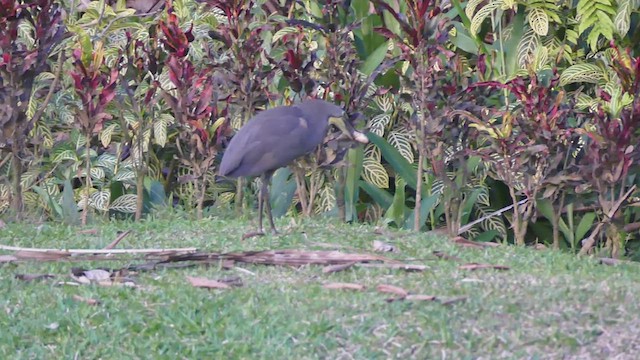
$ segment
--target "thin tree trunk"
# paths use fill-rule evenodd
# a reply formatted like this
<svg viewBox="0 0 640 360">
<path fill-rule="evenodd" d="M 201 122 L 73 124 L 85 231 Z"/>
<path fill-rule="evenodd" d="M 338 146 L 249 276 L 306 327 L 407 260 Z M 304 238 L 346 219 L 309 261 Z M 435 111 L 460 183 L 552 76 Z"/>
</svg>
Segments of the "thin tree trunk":
<svg viewBox="0 0 640 360">
<path fill-rule="evenodd" d="M 90 160 L 90 151 L 91 131 L 88 131 L 85 135 L 85 163 L 86 161 L 85 168 L 86 173 L 85 176 L 85 199 L 82 216 L 82 224 L 84 227 L 87 223 L 87 219 L 89 207 L 90 186 L 91 182 L 91 178 L 90 171 L 91 167 Z"/>
<path fill-rule="evenodd" d="M 21 181 L 23 170 L 22 161 L 19 154 L 21 150 L 20 145 L 16 140 L 12 145 L 12 166 L 13 186 L 12 207 L 15 212 L 15 219 L 19 221 L 22 219 L 23 211 L 23 202 Z"/>
<path fill-rule="evenodd" d="M 421 228 L 421 221 L 420 221 L 422 193 L 423 183 L 422 179 L 423 177 L 424 167 L 423 162 L 424 164 L 424 144 L 419 141 L 419 150 L 417 176 L 417 181 L 415 201 L 414 214 L 414 231 L 419 232 Z"/>
<path fill-rule="evenodd" d="M 144 203 L 144 178 L 146 173 L 144 164 L 141 159 L 141 163 L 138 167 L 137 171 L 136 192 L 137 196 L 136 201 L 136 205 L 135 220 L 137 221 L 141 220 Z"/>
</svg>

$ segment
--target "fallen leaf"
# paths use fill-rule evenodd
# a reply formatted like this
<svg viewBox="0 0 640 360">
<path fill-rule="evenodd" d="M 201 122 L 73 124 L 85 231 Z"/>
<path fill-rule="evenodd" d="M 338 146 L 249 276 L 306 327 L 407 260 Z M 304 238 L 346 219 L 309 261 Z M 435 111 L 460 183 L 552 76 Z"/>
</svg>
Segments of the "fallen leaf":
<svg viewBox="0 0 640 360">
<path fill-rule="evenodd" d="M 73 299 L 79 302 L 83 302 L 89 305 L 93 305 L 93 306 L 101 304 L 100 303 L 100 301 L 92 298 L 85 298 L 78 295 L 73 295 Z"/>
<path fill-rule="evenodd" d="M 223 278 L 216 280 L 224 284 L 226 284 L 230 286 L 238 287 L 242 287 L 243 286 L 243 282 L 241 277 L 237 276 L 232 276 L 224 278 Z"/>
<path fill-rule="evenodd" d="M 222 282 L 214 280 L 201 277 L 196 277 L 186 276 L 187 280 L 195 287 L 203 288 L 216 289 L 229 289 L 231 286 Z"/>
<path fill-rule="evenodd" d="M 600 258 L 598 259 L 600 263 L 600 264 L 613 266 L 618 265 L 625 263 L 631 263 L 630 261 L 626 261 L 618 259 L 612 258 Z"/>
<path fill-rule="evenodd" d="M 538 243 L 533 246 L 533 248 L 536 250 L 543 250 L 547 249 L 547 246 L 546 245 L 541 243 Z"/>
<path fill-rule="evenodd" d="M 0 263 L 9 262 L 9 263 L 14 261 L 18 260 L 18 258 L 12 255 L 0 255 Z"/>
<path fill-rule="evenodd" d="M 51 323 L 46 326 L 47 329 L 52 330 L 57 330 L 59 327 L 59 323 L 55 322 Z"/>
<path fill-rule="evenodd" d="M 404 298 L 407 300 L 422 301 L 432 301 L 436 300 L 436 296 L 428 295 L 415 294 L 413 295 L 408 295 Z"/>
<path fill-rule="evenodd" d="M 93 270 L 88 270 L 83 272 L 83 275 L 90 281 L 98 282 L 108 280 L 111 278 L 111 273 L 108 271 L 101 269 L 91 269 Z"/>
<path fill-rule="evenodd" d="M 360 291 L 365 289 L 365 286 L 360 284 L 352 283 L 340 283 L 334 282 L 336 283 L 327 283 L 322 286 L 327 289 L 348 290 L 355 290 Z"/>
<path fill-rule="evenodd" d="M 404 263 L 388 264 L 385 263 L 381 264 L 371 264 L 367 263 L 365 264 L 357 264 L 358 267 L 375 268 L 386 268 L 399 270 L 403 270 L 409 272 L 420 272 L 425 270 L 429 268 L 429 267 L 425 265 L 403 264 Z"/>
<path fill-rule="evenodd" d="M 6 223 L 2 220 L 0 218 L 0 229 L 2 229 L 6 227 Z"/>
<path fill-rule="evenodd" d="M 77 234 L 92 235 L 94 235 L 98 233 L 98 230 L 94 228 L 95 229 L 89 229 L 81 230 L 77 231 Z"/>
<path fill-rule="evenodd" d="M 455 297 L 447 299 L 439 299 L 439 302 L 443 305 L 450 305 L 455 303 L 460 302 L 466 301 L 467 297 L 465 296 L 461 296 L 459 297 Z"/>
<path fill-rule="evenodd" d="M 351 262 L 349 263 L 341 264 L 325 266 L 322 271 L 324 273 L 333 273 L 342 271 L 352 267 L 355 263 L 356 262 Z"/>
<path fill-rule="evenodd" d="M 501 265 L 484 264 L 474 263 L 468 263 L 470 264 L 466 264 L 459 266 L 460 271 L 461 270 L 472 270 L 470 271 L 481 269 L 488 269 L 505 270 L 509 270 L 510 268 L 509 266 Z"/>
<path fill-rule="evenodd" d="M 373 243 L 373 250 L 376 252 L 397 252 L 397 251 L 396 247 L 392 245 L 378 240 L 374 240 Z"/>
<path fill-rule="evenodd" d="M 460 236 L 455 237 L 451 240 L 456 244 L 465 247 L 482 249 L 483 248 L 500 246 L 500 244 L 491 242 L 479 242 L 468 240 Z"/>
<path fill-rule="evenodd" d="M 408 295 L 408 292 L 404 289 L 403 288 L 391 285 L 383 284 L 379 284 L 376 289 L 381 292 L 386 293 L 392 293 L 404 298 Z"/>
<path fill-rule="evenodd" d="M 49 274 L 16 274 L 15 277 L 16 279 L 24 281 L 32 281 L 37 280 L 50 279 L 55 278 L 55 275 Z"/>
<path fill-rule="evenodd" d="M 432 252 L 433 255 L 441 259 L 448 260 L 456 261 L 460 261 L 461 259 L 455 256 L 449 255 L 441 251 L 440 251 L 437 250 Z"/>
</svg>

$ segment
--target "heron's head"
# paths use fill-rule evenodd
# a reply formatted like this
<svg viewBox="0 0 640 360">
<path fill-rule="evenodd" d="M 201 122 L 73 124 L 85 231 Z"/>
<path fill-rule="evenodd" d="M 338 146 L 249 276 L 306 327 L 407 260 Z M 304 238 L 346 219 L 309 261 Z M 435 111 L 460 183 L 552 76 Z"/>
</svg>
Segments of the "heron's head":
<svg viewBox="0 0 640 360">
<path fill-rule="evenodd" d="M 304 101 L 297 105 L 301 109 L 311 118 L 317 121 L 328 121 L 328 123 L 335 126 L 346 135 L 353 140 L 363 143 L 368 143 L 368 138 L 362 133 L 357 131 L 350 122 L 345 121 L 346 114 L 342 108 L 336 105 L 326 101 L 318 99 L 313 99 Z"/>
</svg>

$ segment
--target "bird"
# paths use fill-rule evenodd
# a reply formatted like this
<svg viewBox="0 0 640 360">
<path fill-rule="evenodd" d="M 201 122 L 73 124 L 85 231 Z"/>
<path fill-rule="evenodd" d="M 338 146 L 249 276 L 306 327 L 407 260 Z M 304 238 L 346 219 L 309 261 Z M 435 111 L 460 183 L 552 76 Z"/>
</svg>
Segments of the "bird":
<svg viewBox="0 0 640 360">
<path fill-rule="evenodd" d="M 334 125 L 349 138 L 361 143 L 368 143 L 366 135 L 354 129 L 350 123 L 344 120 L 345 112 L 341 107 L 327 101 L 319 99 L 306 99 L 296 104 L 279 106 L 258 112 L 232 137 L 222 157 L 218 170 L 218 175 L 232 178 L 260 176 L 261 182 L 258 199 L 258 224 L 259 228 L 256 234 L 263 235 L 263 210 L 266 209 L 272 235 L 278 234 L 271 211 L 268 185 L 274 172 L 278 169 L 287 166 L 297 159 L 314 151 L 323 141 L 328 131 L 330 125 Z"/>
</svg>

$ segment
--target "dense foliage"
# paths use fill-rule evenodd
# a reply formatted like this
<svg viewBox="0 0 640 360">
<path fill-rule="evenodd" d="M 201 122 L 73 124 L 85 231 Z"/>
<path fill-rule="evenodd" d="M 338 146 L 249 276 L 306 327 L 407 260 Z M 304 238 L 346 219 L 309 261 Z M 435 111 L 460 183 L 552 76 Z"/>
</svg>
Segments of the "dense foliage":
<svg viewBox="0 0 640 360">
<path fill-rule="evenodd" d="M 143 216 L 157 206 L 177 206 L 196 210 L 197 215 L 235 203 L 236 210 L 250 207 L 257 180 L 232 182 L 216 176 L 216 167 L 230 137 L 258 110 L 308 97 L 323 97 L 344 107 L 358 127 L 369 130 L 370 145 L 348 149 L 333 132 L 317 152 L 275 173 L 271 201 L 275 214 L 324 214 L 423 231 L 441 229 L 481 241 L 541 243 L 582 252 L 605 251 L 614 256 L 635 257 L 638 240 L 638 180 L 640 101 L 637 94 L 640 81 L 639 31 L 639 3 L 633 0 L 617 1 L 535 1 L 303 0 L 201 1 L 90 1 L 78 6 L 70 0 L 0 0 L 0 213 L 4 217 L 42 216 L 72 224 L 90 221 L 93 216 Z"/>
</svg>

